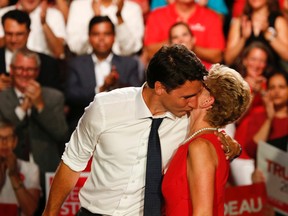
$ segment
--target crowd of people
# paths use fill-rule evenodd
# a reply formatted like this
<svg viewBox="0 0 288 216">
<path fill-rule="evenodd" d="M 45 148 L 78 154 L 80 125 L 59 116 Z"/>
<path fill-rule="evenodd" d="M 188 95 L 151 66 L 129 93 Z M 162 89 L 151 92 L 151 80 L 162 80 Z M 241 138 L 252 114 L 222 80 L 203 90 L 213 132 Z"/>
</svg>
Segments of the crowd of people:
<svg viewBox="0 0 288 216">
<path fill-rule="evenodd" d="M 91 113 L 98 118 L 98 124 L 86 125 L 87 118 L 93 118 L 88 114 L 81 120 L 82 115 L 97 94 L 125 87 L 144 87 L 149 81 L 147 73 L 152 59 L 162 47 L 181 44 L 195 53 L 207 71 L 220 71 L 226 69 L 215 65 L 219 63 L 237 71 L 250 87 L 251 103 L 239 120 L 219 125 L 227 128 L 227 133 L 242 146 L 242 155 L 229 163 L 231 171 L 227 185 L 237 186 L 254 184 L 252 176 L 260 173 L 256 166 L 256 154 L 259 141 L 272 143 L 276 140 L 280 140 L 278 148 L 288 152 L 288 51 L 288 0 L 198 0 L 171 0 L 167 1 L 153 0 L 0 0 L 0 138 L 0 203 L 12 201 L 18 205 L 25 215 L 41 215 L 46 202 L 45 179 L 45 172 L 55 172 L 63 156 L 63 160 L 77 171 L 96 169 L 85 164 L 93 154 L 94 146 L 87 144 L 88 140 L 83 141 L 89 146 L 67 148 L 69 152 L 64 153 L 66 143 L 84 139 L 77 129 L 86 126 L 93 139 L 98 139 L 97 134 L 90 130 L 95 127 L 99 131 L 113 123 L 101 118 L 103 114 Z M 124 109 L 130 110 L 133 106 L 116 106 L 124 99 L 116 94 L 110 96 L 114 103 L 104 100 L 105 108 L 111 111 L 110 115 L 128 115 Z M 76 151 L 84 152 L 78 163 L 72 161 Z M 1 154 L 3 143 L 10 143 L 9 151 L 5 148 Z M 39 203 L 38 207 L 33 205 L 25 207 L 27 201 Z M 164 86 L 168 92 L 176 87 Z M 132 135 L 130 131 L 126 136 L 135 137 L 139 131 Z M 6 164 L 6 155 L 9 155 L 10 164 Z M 8 190 L 15 191 L 8 198 Z M 173 115 L 178 110 L 171 110 Z M 99 109 L 104 109 L 102 103 Z"/>
</svg>

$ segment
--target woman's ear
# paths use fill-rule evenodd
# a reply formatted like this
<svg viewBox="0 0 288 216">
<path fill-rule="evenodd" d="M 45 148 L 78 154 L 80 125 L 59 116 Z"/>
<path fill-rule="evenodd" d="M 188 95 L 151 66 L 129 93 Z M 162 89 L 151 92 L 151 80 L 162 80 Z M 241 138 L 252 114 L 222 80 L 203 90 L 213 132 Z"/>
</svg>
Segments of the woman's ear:
<svg viewBox="0 0 288 216">
<path fill-rule="evenodd" d="M 199 104 L 200 108 L 208 109 L 211 108 L 215 100 L 213 96 L 210 95 L 204 98 L 205 97 L 203 97 Z"/>
</svg>

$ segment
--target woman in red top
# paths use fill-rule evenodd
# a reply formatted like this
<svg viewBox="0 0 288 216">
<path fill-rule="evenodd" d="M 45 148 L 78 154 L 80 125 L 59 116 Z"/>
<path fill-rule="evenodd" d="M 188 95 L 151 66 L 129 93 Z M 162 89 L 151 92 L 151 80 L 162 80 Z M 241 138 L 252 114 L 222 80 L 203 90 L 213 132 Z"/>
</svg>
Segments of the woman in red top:
<svg viewBox="0 0 288 216">
<path fill-rule="evenodd" d="M 288 136 L 288 77 L 287 73 L 283 72 L 275 72 L 270 75 L 267 81 L 267 92 L 263 98 L 265 108 L 255 114 L 253 124 L 249 125 L 251 130 L 255 131 L 253 138 L 251 141 L 250 145 L 248 145 L 246 150 L 249 155 L 254 158 L 256 157 L 257 148 L 257 144 L 261 141 L 269 142 L 269 140 L 273 140 L 287 136 Z M 285 146 L 280 148 L 286 152 Z M 283 145 L 286 143 L 284 141 Z"/>
<path fill-rule="evenodd" d="M 239 185 L 247 185 L 252 184 L 251 175 L 254 170 L 254 160 L 248 155 L 246 151 L 247 147 L 255 132 L 256 131 L 252 132 L 249 128 L 251 123 L 253 125 L 255 113 L 264 108 L 262 96 L 266 89 L 266 77 L 270 72 L 274 62 L 272 57 L 269 51 L 265 45 L 260 42 L 252 42 L 249 46 L 245 48 L 236 65 L 236 68 L 248 83 L 250 87 L 253 98 L 248 110 L 242 118 L 235 123 L 236 129 L 234 138 L 241 144 L 243 149 L 242 153 L 239 158 L 238 158 L 231 163 L 231 179 L 233 179 L 232 184 Z"/>
<path fill-rule="evenodd" d="M 280 63 L 288 61 L 288 55 L 287 51 L 288 47 L 288 28 L 287 21 L 281 12 L 278 2 L 275 0 L 247 0 L 244 9 L 243 13 L 240 17 L 236 17 L 232 19 L 229 27 L 226 49 L 224 53 L 224 60 L 227 65 L 232 65 L 243 49 L 253 42 L 258 41 L 264 43 L 268 47 L 275 57 L 276 63 Z"/>
<path fill-rule="evenodd" d="M 191 122 L 189 136 L 179 148 L 172 160 L 164 177 L 162 185 L 162 190 L 165 202 L 164 209 L 167 216 L 205 215 L 224 216 L 224 190 L 228 175 L 229 169 L 229 165 L 221 148 L 221 144 L 214 132 L 219 128 L 221 128 L 238 119 L 247 108 L 250 102 L 250 88 L 239 73 L 227 67 L 217 64 L 212 66 L 207 77 L 204 76 L 203 87 L 197 94 L 190 97 L 190 106 L 193 108 L 190 114 Z"/>
<path fill-rule="evenodd" d="M 247 153 L 252 157 L 256 157 L 257 147 L 260 140 L 264 141 L 273 146 L 284 151 L 288 152 L 288 74 L 284 72 L 275 72 L 268 77 L 267 84 L 267 93 L 264 98 L 265 105 L 266 109 L 264 109 L 262 113 L 258 113 L 255 117 L 255 122 L 253 126 L 252 130 L 256 131 L 249 149 L 247 149 Z M 266 182 L 263 173 L 260 169 L 256 169 L 252 175 L 252 179 L 253 183 Z M 276 216 L 285 215 L 276 211 Z M 273 211 L 273 207 L 270 206 L 270 210 Z"/>
</svg>

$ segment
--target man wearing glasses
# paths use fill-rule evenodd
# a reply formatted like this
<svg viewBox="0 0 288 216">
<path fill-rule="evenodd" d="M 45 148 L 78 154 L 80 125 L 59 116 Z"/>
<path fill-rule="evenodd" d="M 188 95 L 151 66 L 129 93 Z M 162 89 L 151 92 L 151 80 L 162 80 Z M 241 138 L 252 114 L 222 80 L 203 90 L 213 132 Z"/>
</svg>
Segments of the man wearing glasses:
<svg viewBox="0 0 288 216">
<path fill-rule="evenodd" d="M 39 199 L 41 193 L 40 182 L 39 169 L 37 165 L 33 163 L 21 160 L 15 155 L 14 150 L 18 143 L 18 139 L 16 135 L 15 136 L 14 126 L 11 122 L 7 121 L 0 121 L 0 192 L 0 215 L 18 215 L 17 212 L 27 215 L 33 215 L 37 208 Z"/>
<path fill-rule="evenodd" d="M 45 180 L 45 172 L 54 172 L 60 160 L 60 156 L 68 131 L 64 113 L 64 95 L 58 90 L 46 87 L 42 87 L 36 80 L 39 73 L 40 61 L 38 55 L 26 48 L 23 48 L 18 50 L 13 54 L 10 67 L 10 74 L 12 81 L 12 87 L 4 91 L 0 92 L 0 120 L 2 119 L 11 121 L 16 126 L 16 133 L 19 138 L 19 143 L 15 150 L 15 154 L 21 159 L 39 164 L 40 172 L 41 185 L 44 192 Z"/>
</svg>

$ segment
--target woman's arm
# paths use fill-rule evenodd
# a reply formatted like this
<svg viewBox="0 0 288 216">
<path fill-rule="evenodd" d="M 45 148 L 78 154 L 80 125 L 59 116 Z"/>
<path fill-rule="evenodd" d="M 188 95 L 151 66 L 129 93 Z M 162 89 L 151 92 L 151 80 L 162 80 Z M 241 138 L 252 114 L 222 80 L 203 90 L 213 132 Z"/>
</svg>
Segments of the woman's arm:
<svg viewBox="0 0 288 216">
<path fill-rule="evenodd" d="M 235 60 L 242 50 L 244 48 L 246 40 L 250 35 L 252 30 L 252 26 L 251 22 L 246 19 L 242 18 L 235 18 L 233 19 L 232 19 L 228 35 L 227 43 L 225 52 L 224 53 L 224 60 L 227 65 L 232 65 Z M 241 30 L 242 28 L 242 32 L 241 34 Z"/>
<path fill-rule="evenodd" d="M 276 18 L 275 24 L 275 28 L 274 30 L 270 28 L 267 29 L 264 35 L 266 40 L 268 40 L 271 46 L 280 57 L 282 59 L 286 61 L 288 61 L 288 51 L 287 53 L 288 45 L 288 25 L 287 21 L 284 17 L 280 16 Z"/>
<path fill-rule="evenodd" d="M 58 10 L 60 10 L 63 15 L 64 19 L 65 19 L 65 23 L 66 23 L 68 18 L 69 8 L 70 0 L 69 1 L 65 0 L 55 0 L 56 8 L 57 6 Z"/>
<path fill-rule="evenodd" d="M 206 140 L 200 138 L 192 142 L 189 146 L 187 161 L 187 174 L 193 211 L 193 216 L 198 216 L 203 215 L 208 216 L 213 215 L 214 187 L 215 181 L 215 174 L 218 161 L 217 155 L 215 150 L 213 146 Z"/>
<path fill-rule="evenodd" d="M 267 115 L 267 116 L 264 122 L 261 126 L 260 128 L 255 135 L 254 134 L 253 140 L 257 145 L 260 140 L 263 141 L 267 141 L 268 139 L 271 128 L 272 122 L 275 115 L 275 112 L 274 105 L 269 96 L 269 93 L 267 93 L 263 96 L 263 100 L 264 102 Z"/>
</svg>

